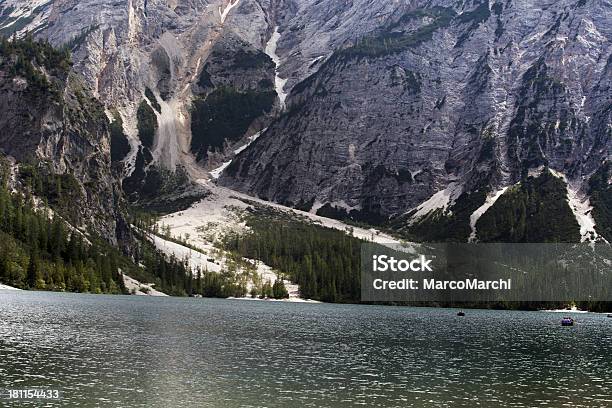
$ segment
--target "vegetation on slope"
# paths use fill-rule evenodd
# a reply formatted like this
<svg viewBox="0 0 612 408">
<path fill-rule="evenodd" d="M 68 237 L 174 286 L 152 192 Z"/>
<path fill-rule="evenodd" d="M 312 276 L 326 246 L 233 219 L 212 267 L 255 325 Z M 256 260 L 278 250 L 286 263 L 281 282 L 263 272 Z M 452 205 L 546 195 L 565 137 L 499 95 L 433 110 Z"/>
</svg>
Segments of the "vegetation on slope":
<svg viewBox="0 0 612 408">
<path fill-rule="evenodd" d="M 224 249 L 235 252 L 242 257 L 259 260 L 288 276 L 289 279 L 299 285 L 301 294 L 305 298 L 331 302 L 358 302 L 360 298 L 360 245 L 362 241 L 341 231 L 304 222 L 290 215 L 271 210 L 255 209 L 244 219 L 251 232 L 244 234 L 229 234 L 224 241 Z"/>
<path fill-rule="evenodd" d="M 406 222 L 414 212 L 414 211 L 399 219 L 391 221 L 390 228 L 398 232 L 405 238 L 412 241 L 431 242 L 467 242 L 469 236 L 471 232 L 470 223 L 470 215 L 485 202 L 487 191 L 484 187 L 477 190 L 461 194 L 448 212 L 441 209 L 437 209 L 411 224 Z"/>
<path fill-rule="evenodd" d="M 194 279 L 190 279 L 186 264 L 181 260 L 161 254 L 147 238 L 135 234 L 133 243 L 133 254 L 129 257 L 99 237 L 95 231 L 80 231 L 72 226 L 69 218 L 63 218 L 60 214 L 75 213 L 75 204 L 81 200 L 73 194 L 79 194 L 72 176 L 40 172 L 38 168 L 30 165 L 20 165 L 19 181 L 24 193 L 8 188 L 9 174 L 8 163 L 2 159 L 2 170 L 0 174 L 0 282 L 19 288 L 28 289 L 99 293 L 127 293 L 123 281 L 122 273 L 143 282 L 154 283 L 157 289 L 169 294 L 180 296 L 190 294 Z M 52 212 L 48 206 L 54 207 Z"/>
<path fill-rule="evenodd" d="M 32 93 L 40 96 L 50 91 L 56 93 L 58 89 L 39 68 L 43 68 L 46 73 L 51 77 L 66 79 L 72 63 L 69 48 L 56 49 L 47 41 L 42 41 L 34 40 L 32 34 L 28 34 L 22 39 L 14 38 L 10 40 L 0 36 L 0 69 L 6 69 L 9 75 L 9 80 L 19 76 L 25 78 L 28 82 Z"/>
<path fill-rule="evenodd" d="M 37 207 L 32 196 L 10 191 L 8 187 L 8 172 L 4 166 L 0 182 L 0 280 L 12 286 L 26 289 L 40 289 L 100 293 L 123 293 L 125 289 L 118 269 L 119 255 L 117 251 L 101 241 L 90 237 L 85 237 L 83 233 L 69 227 L 59 215 L 51 215 L 45 207 Z M 61 198 L 61 192 L 54 190 L 54 194 L 59 193 Z M 54 179 L 59 185 L 61 179 Z"/>
<path fill-rule="evenodd" d="M 111 158 L 112 162 L 117 162 L 123 160 L 127 155 L 130 151 L 130 146 L 127 137 L 124 132 L 123 127 L 123 122 L 119 114 L 114 114 L 114 120 L 110 124 L 109 131 L 110 129 L 111 143 Z"/>
<path fill-rule="evenodd" d="M 74 205 L 83 199 L 83 194 L 80 184 L 72 173 L 58 174 L 53 173 L 51 169 L 39 163 L 39 165 L 31 164 L 23 164 L 19 166 L 19 176 L 26 185 L 29 191 L 36 196 L 44 199 L 48 205 L 74 225 L 78 225 L 80 220 L 78 212 L 74 212 Z"/>
<path fill-rule="evenodd" d="M 612 178 L 612 164 L 607 162 L 589 179 L 589 190 L 590 202 L 593 208 L 592 212 L 592 216 L 596 224 L 595 228 L 597 232 L 603 236 L 607 241 L 612 243 L 612 184 L 609 183 Z"/>
<path fill-rule="evenodd" d="M 229 87 L 220 87 L 204 98 L 198 98 L 193 102 L 191 127 L 192 131 L 191 151 L 195 153 L 199 160 L 205 160 L 208 156 L 209 151 L 221 151 L 226 142 L 235 142 L 243 136 L 253 121 L 264 113 L 270 112 L 276 98 L 276 94 L 273 90 L 267 91 L 250 90 L 241 92 Z"/>
<path fill-rule="evenodd" d="M 173 283 L 174 287 L 168 288 L 167 278 L 168 274 L 168 268 L 161 265 L 151 265 L 157 272 L 156 282 L 161 286 L 171 290 L 170 294 L 221 298 L 236 297 L 243 297 L 249 294 L 253 297 L 282 299 L 289 296 L 282 280 L 278 279 L 274 284 L 262 281 L 256 272 L 256 265 L 236 254 L 234 254 L 224 261 L 225 266 L 221 272 L 214 272 L 197 268 L 189 268 L 186 260 L 179 260 L 186 269 L 182 274 L 183 278 L 179 279 L 174 278 Z M 155 235 L 169 241 L 189 248 L 193 251 L 203 253 L 200 249 L 188 243 L 186 239 L 178 238 L 172 235 L 169 229 L 158 227 L 157 218 L 150 213 L 144 212 L 137 212 L 132 223 L 137 227 L 137 233 L 142 241 L 151 247 L 150 236 Z M 208 257 L 208 261 L 212 263 L 218 263 L 217 258 L 225 257 L 220 251 Z M 253 283 L 251 291 L 247 294 L 247 284 L 250 279 Z M 172 257 L 170 259 L 176 262 L 176 258 Z"/>
<path fill-rule="evenodd" d="M 478 221 L 476 225 L 479 239 L 483 242 L 580 242 L 579 226 L 568 204 L 566 186 L 562 180 L 554 176 L 548 171 L 544 171 L 538 178 L 528 177 L 517 185 L 507 190 L 496 202 Z"/>
<path fill-rule="evenodd" d="M 257 69 L 261 68 L 266 69 L 270 67 L 273 63 L 268 55 L 260 51 L 253 52 L 241 49 L 234 53 L 233 58 L 233 69 Z"/>
<path fill-rule="evenodd" d="M 137 113 L 137 118 L 138 122 L 137 125 L 139 138 L 143 145 L 150 149 L 153 145 L 155 139 L 155 135 L 158 128 L 157 118 L 153 109 L 144 99 L 140 104 Z"/>
<path fill-rule="evenodd" d="M 429 9 L 418 9 L 407 13 L 397 22 L 378 34 L 364 37 L 351 47 L 337 51 L 332 58 L 337 58 L 341 60 L 350 58 L 371 57 L 376 57 L 400 52 L 408 48 L 417 46 L 432 39 L 433 33 L 440 29 L 448 26 L 456 14 L 451 8 L 438 7 L 434 7 Z M 413 31 L 404 32 L 398 29 L 411 20 L 422 19 L 427 16 L 433 20 L 427 24 L 420 27 Z"/>
</svg>

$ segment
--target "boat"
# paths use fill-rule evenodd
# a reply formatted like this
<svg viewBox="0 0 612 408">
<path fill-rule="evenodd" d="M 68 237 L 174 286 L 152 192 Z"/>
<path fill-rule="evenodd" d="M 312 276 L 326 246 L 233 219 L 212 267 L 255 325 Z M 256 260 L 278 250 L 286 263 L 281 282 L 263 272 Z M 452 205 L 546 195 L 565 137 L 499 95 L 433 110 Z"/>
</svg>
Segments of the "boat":
<svg viewBox="0 0 612 408">
<path fill-rule="evenodd" d="M 608 318 L 612 318 L 612 314 L 608 314 L 607 316 Z"/>
<path fill-rule="evenodd" d="M 465 316 L 465 313 L 462 311 L 461 311 L 457 313 L 457 316 Z"/>
<path fill-rule="evenodd" d="M 569 317 L 564 317 L 563 319 L 562 317 L 561 324 L 563 326 L 572 326 L 574 325 L 574 321 L 573 318 Z"/>
</svg>

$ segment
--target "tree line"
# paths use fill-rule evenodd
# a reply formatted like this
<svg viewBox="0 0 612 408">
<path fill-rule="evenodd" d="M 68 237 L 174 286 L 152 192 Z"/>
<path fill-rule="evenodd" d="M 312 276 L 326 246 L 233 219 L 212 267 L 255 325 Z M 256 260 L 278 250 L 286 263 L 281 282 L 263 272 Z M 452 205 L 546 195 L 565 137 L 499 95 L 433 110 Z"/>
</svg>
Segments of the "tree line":
<svg viewBox="0 0 612 408">
<path fill-rule="evenodd" d="M 288 298 L 289 295 L 282 278 L 276 279 L 274 283 L 268 281 L 263 282 L 256 272 L 256 265 L 235 254 L 226 258 L 224 267 L 219 273 L 196 267 L 191 269 L 187 260 L 179 260 L 173 256 L 169 257 L 171 266 L 160 265 L 150 265 L 159 272 L 159 287 L 164 288 L 171 293 L 182 295 L 221 298 L 250 296 L 254 298 L 268 298 L 279 299 Z M 169 226 L 159 226 L 157 216 L 148 212 L 134 211 L 131 223 L 135 226 L 140 237 L 139 241 L 149 243 L 139 246 L 145 255 L 148 251 L 146 247 L 152 245 L 146 235 L 151 234 L 203 254 L 202 250 L 189 243 L 189 236 L 177 237 L 172 235 Z M 174 280 L 183 282 L 182 286 L 177 287 L 166 278 L 173 275 L 178 263 L 185 267 L 184 279 L 179 278 Z M 216 256 L 210 256 L 208 262 L 215 262 Z M 250 280 L 252 283 L 249 291 L 247 284 Z M 142 254 L 137 257 L 142 258 Z"/>
<path fill-rule="evenodd" d="M 229 234 L 223 241 L 224 249 L 234 252 L 245 258 L 256 259 L 287 275 L 291 280 L 299 285 L 301 297 L 330 302 L 357 302 L 360 298 L 360 245 L 362 241 L 342 231 L 302 222 L 290 216 L 279 213 L 269 214 L 262 210 L 255 210 L 245 219 L 250 231 L 245 234 Z"/>
<path fill-rule="evenodd" d="M 42 203 L 37 204 L 33 196 L 9 191 L 6 172 L 0 184 L 0 279 L 9 285 L 25 289 L 41 289 L 80 292 L 107 293 L 124 293 L 125 289 L 119 269 L 116 251 L 106 251 L 98 240 L 91 241 L 80 231 L 70 228 L 58 214 L 52 212 Z"/>
<path fill-rule="evenodd" d="M 70 50 L 66 47 L 59 49 L 54 48 L 47 40 L 34 40 L 32 33 L 27 33 L 21 40 L 14 35 L 10 40 L 4 36 L 0 36 L 0 67 L 7 70 L 10 79 L 20 76 L 26 79 L 32 90 L 35 94 L 42 95 L 49 91 L 54 92 L 58 92 L 40 68 L 43 68 L 49 75 L 61 78 L 66 78 L 72 64 Z"/>
</svg>

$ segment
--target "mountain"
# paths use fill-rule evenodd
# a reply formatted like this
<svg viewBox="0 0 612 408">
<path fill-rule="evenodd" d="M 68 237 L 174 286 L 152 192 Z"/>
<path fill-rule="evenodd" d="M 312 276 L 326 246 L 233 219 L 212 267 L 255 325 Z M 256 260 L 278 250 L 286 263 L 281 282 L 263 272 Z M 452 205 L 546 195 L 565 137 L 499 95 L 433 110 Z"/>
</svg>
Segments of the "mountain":
<svg viewBox="0 0 612 408">
<path fill-rule="evenodd" d="M 395 243 L 410 241 L 445 242 L 612 242 L 611 89 L 612 74 L 610 3 L 606 1 L 537 1 L 227 0 L 5 0 L 0 3 L 0 221 L 0 282 L 21 288 L 113 293 L 143 293 L 224 297 L 305 298 L 335 302 L 360 301 L 360 250 L 362 242 Z M 590 265 L 602 272 L 610 262 L 601 258 Z M 575 254 L 569 253 L 556 265 L 560 267 Z"/>
<path fill-rule="evenodd" d="M 84 230 L 91 228 L 115 245 L 126 232 L 124 218 L 120 210 L 122 198 L 121 188 L 112 171 L 110 155 L 110 136 L 108 123 L 102 104 L 89 93 L 81 78 L 71 71 L 71 62 L 68 49 L 56 50 L 48 43 L 39 43 L 29 37 L 22 42 L 16 43 L 3 40 L 1 44 L 0 77 L 0 148 L 18 164 L 11 170 L 24 185 L 29 185 L 33 193 L 43 198 L 75 226 Z M 77 204 L 80 211 L 74 211 Z"/>
<path fill-rule="evenodd" d="M 594 192 L 589 183 L 595 173 L 605 172 L 602 195 L 611 194 L 609 166 L 612 141 L 610 93 L 612 65 L 609 2 L 555 2 L 543 7 L 541 2 L 406 2 L 320 2 L 310 10 L 307 2 L 280 22 L 285 24 L 288 43 L 311 30 L 312 13 L 330 7 L 331 21 L 322 12 L 316 21 L 326 21 L 328 33 L 336 33 L 345 23 L 367 27 L 363 20 L 378 22 L 365 33 L 355 29 L 354 36 L 342 38 L 333 51 L 317 62 L 319 69 L 293 87 L 287 100 L 287 112 L 229 166 L 220 181 L 224 185 L 268 199 L 328 215 L 381 224 L 392 218 L 393 227 L 413 238 L 465 240 L 478 237 L 476 219 L 471 218 L 478 210 L 501 211 L 492 200 L 507 197 L 516 187 L 547 183 L 526 180 L 548 168 L 565 181 L 548 187 L 552 194 L 542 194 L 536 206 L 518 216 L 549 219 L 572 222 L 571 231 L 550 231 L 554 239 L 575 240 L 604 234 L 610 219 L 600 215 L 610 208 L 587 200 Z M 571 199 L 563 206 L 549 205 L 567 196 Z M 514 238 L 525 241 L 534 238 L 527 235 Z M 505 208 L 508 212 L 521 211 L 520 207 Z M 350 20 L 361 13 L 359 23 Z"/>
<path fill-rule="evenodd" d="M 443 241 L 545 241 L 610 240 L 611 81 L 612 74 L 610 3 L 606 1 L 529 1 L 231 0 L 130 0 L 126 2 L 61 0 L 4 1 L 0 6 L 0 33 L 22 36 L 28 33 L 72 52 L 71 76 L 77 75 L 109 119 L 111 166 L 128 202 L 141 208 L 172 213 L 214 193 L 211 182 L 267 200 L 328 217 L 377 225 L 411 240 Z M 99 199 L 110 203 L 106 192 Z"/>
<path fill-rule="evenodd" d="M 98 293 L 124 293 L 132 292 L 159 294 L 151 285 L 141 285 L 135 278 L 151 282 L 164 293 L 183 295 L 188 294 L 193 282 L 186 264 L 174 257 L 164 256 L 139 227 L 142 219 L 129 210 L 118 176 L 122 166 L 113 165 L 113 136 L 119 132 L 117 120 L 110 122 L 103 105 L 94 97 L 81 76 L 74 71 L 69 47 L 57 49 L 45 41 L 35 40 L 30 33 L 21 38 L 0 38 L 0 150 L 0 281 L 16 288 Z"/>
</svg>

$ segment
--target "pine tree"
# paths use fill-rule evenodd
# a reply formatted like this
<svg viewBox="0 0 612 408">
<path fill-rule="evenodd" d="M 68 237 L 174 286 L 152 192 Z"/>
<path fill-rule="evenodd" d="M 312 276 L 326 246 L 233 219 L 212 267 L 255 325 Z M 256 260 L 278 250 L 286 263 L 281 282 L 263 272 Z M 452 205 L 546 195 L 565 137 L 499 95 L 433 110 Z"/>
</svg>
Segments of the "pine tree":
<svg viewBox="0 0 612 408">
<path fill-rule="evenodd" d="M 106 291 L 110 291 L 110 290 L 112 286 L 112 280 L 113 274 L 111 266 L 111 262 L 108 255 L 103 259 L 102 266 L 102 280 L 104 283 Z"/>
<path fill-rule="evenodd" d="M 74 263 L 79 259 L 76 238 L 77 233 L 73 231 L 70 235 L 65 252 L 66 252 L 66 261 Z"/>
<path fill-rule="evenodd" d="M 193 274 L 190 268 L 188 279 L 186 285 L 186 289 L 185 287 L 188 296 L 193 296 Z"/>
<path fill-rule="evenodd" d="M 276 299 L 284 299 L 289 297 L 289 294 L 282 279 L 278 278 L 279 279 L 276 279 L 273 285 L 272 290 L 273 297 Z"/>
<path fill-rule="evenodd" d="M 201 272 L 198 268 L 197 272 L 196 285 L 196 293 L 200 295 L 202 295 L 202 281 Z"/>
<path fill-rule="evenodd" d="M 40 276 L 37 256 L 32 252 L 29 262 L 27 270 L 27 282 L 28 288 L 33 289 L 37 287 Z"/>
<path fill-rule="evenodd" d="M 265 298 L 271 298 L 273 297 L 273 293 L 272 286 L 269 280 L 263 284 L 262 289 L 260 296 L 260 298 L 264 299 Z"/>
<path fill-rule="evenodd" d="M 9 259 L 7 258 L 2 254 L 2 256 L 0 259 L 0 281 L 9 282 L 10 282 L 11 274 L 11 267 Z"/>
</svg>

